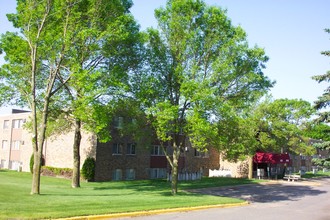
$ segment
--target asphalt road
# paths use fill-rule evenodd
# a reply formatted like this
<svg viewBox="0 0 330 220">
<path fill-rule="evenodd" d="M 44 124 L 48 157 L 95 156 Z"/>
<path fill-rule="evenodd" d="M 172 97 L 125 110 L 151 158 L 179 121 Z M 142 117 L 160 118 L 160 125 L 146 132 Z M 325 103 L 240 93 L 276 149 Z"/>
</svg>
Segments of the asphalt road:
<svg viewBox="0 0 330 220">
<path fill-rule="evenodd" d="M 227 208 L 213 208 L 204 210 L 170 213 L 148 216 L 143 216 L 127 218 L 118 218 L 125 220 L 129 219 L 136 220 L 222 220 L 292 220 L 330 220 L 330 178 L 309 181 L 293 182 L 280 181 L 264 184 L 229 187 L 216 188 L 201 190 L 197 190 L 194 192 L 223 196 L 234 197 L 247 200 L 250 204 L 246 206 Z"/>
</svg>

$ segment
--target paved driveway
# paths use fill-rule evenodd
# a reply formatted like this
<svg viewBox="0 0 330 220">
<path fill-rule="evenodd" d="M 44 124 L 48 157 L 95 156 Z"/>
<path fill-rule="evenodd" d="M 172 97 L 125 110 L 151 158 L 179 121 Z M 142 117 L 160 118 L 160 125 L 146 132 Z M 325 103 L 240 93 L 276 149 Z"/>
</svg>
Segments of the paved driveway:
<svg viewBox="0 0 330 220">
<path fill-rule="evenodd" d="M 319 179 L 319 180 L 296 182 L 277 181 L 265 184 L 258 184 L 230 187 L 215 188 L 199 190 L 194 191 L 198 193 L 232 197 L 244 199 L 250 202 L 250 205 L 240 207 L 228 208 L 215 208 L 203 210 L 163 214 L 151 216 L 143 216 L 131 218 L 135 220 L 140 220 L 144 219 L 149 220 L 153 219 L 162 220 L 170 220 L 174 219 L 187 220 L 211 220 L 215 219 L 234 220 L 295 220 L 330 220 L 330 179 Z"/>
<path fill-rule="evenodd" d="M 270 203 L 284 201 L 297 201 L 304 197 L 309 196 L 316 196 L 327 192 L 323 190 L 318 187 L 323 185 L 321 180 L 306 181 L 294 182 L 281 181 L 275 181 L 258 184 L 245 185 L 229 187 L 213 188 L 197 190 L 194 190 L 194 192 L 213 195 L 238 198 L 245 200 L 251 203 Z"/>
</svg>

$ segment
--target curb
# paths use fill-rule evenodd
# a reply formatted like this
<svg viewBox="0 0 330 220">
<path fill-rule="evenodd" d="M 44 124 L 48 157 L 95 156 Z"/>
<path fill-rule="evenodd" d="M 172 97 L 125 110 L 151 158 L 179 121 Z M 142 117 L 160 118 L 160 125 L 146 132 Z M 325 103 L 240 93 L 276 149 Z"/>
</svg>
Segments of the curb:
<svg viewBox="0 0 330 220">
<path fill-rule="evenodd" d="M 227 208 L 234 207 L 245 206 L 249 204 L 249 202 L 245 201 L 246 202 L 231 204 L 211 205 L 206 206 L 188 207 L 181 208 L 165 209 L 157 210 L 145 211 L 131 212 L 123 213 L 109 214 L 101 215 L 81 216 L 78 217 L 62 218 L 56 220 L 91 220 L 110 219 L 114 218 L 131 217 L 146 216 L 153 215 L 169 213 L 178 212 L 192 211 L 208 209 L 215 208 Z"/>
</svg>

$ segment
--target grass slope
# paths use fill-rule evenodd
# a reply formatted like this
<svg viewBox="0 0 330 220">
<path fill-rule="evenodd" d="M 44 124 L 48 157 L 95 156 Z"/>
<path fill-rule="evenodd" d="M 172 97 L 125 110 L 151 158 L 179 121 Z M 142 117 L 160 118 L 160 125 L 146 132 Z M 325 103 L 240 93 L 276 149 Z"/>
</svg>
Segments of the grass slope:
<svg viewBox="0 0 330 220">
<path fill-rule="evenodd" d="M 302 175 L 303 178 L 308 178 L 306 179 L 311 178 L 316 178 L 325 177 L 329 177 L 330 175 L 330 171 L 325 172 L 321 171 L 318 171 L 318 172 L 314 174 L 315 173 L 309 172 L 305 173 L 307 174 Z"/>
<path fill-rule="evenodd" d="M 166 181 L 162 180 L 127 181 L 119 182 L 81 183 L 81 188 L 76 189 L 70 188 L 71 184 L 70 180 L 47 177 L 41 177 L 41 195 L 30 195 L 32 175 L 28 173 L 19 173 L 10 171 L 0 170 L 0 219 L 17 218 L 23 219 L 59 218 L 77 216 L 117 213 L 161 209 L 209 205 L 238 203 L 243 201 L 237 199 L 214 196 L 195 194 L 184 191 L 186 189 L 190 189 L 252 183 L 245 179 L 217 178 L 206 178 L 200 181 L 188 182 L 180 183 L 178 196 L 171 196 L 170 191 L 170 183 Z"/>
</svg>

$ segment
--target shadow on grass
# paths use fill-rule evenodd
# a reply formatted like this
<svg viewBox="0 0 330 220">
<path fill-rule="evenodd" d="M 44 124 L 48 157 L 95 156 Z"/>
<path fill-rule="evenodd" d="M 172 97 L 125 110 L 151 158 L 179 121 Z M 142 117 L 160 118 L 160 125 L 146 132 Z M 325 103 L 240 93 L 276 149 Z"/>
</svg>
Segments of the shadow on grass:
<svg viewBox="0 0 330 220">
<path fill-rule="evenodd" d="M 102 184 L 105 186 L 97 186 L 93 189 L 97 191 L 100 190 L 121 190 L 123 189 L 132 190 L 136 192 L 146 192 L 158 194 L 163 195 L 171 195 L 171 184 L 169 181 L 162 179 L 155 180 L 149 180 L 133 181 L 111 182 L 106 182 Z M 185 181 L 179 182 L 178 187 L 179 193 L 185 190 L 206 188 L 228 186 L 243 185 L 247 184 L 256 183 L 256 180 L 243 179 L 233 178 L 203 178 L 202 180 L 190 181 Z"/>
<path fill-rule="evenodd" d="M 43 193 L 37 196 L 42 196 L 59 197 L 118 197 L 123 196 L 123 194 L 124 193 L 117 193 L 99 194 L 86 194 L 68 193 Z M 134 195 L 136 194 L 132 192 L 133 193 L 126 193 L 124 194 L 125 196 Z"/>
<path fill-rule="evenodd" d="M 130 189 L 138 191 L 146 191 L 161 190 L 170 189 L 170 183 L 165 180 L 161 180 L 157 179 L 159 180 L 142 180 L 130 181 L 110 182 L 104 182 L 100 184 L 105 186 L 98 186 L 94 187 L 94 190 L 111 190 Z"/>
</svg>

